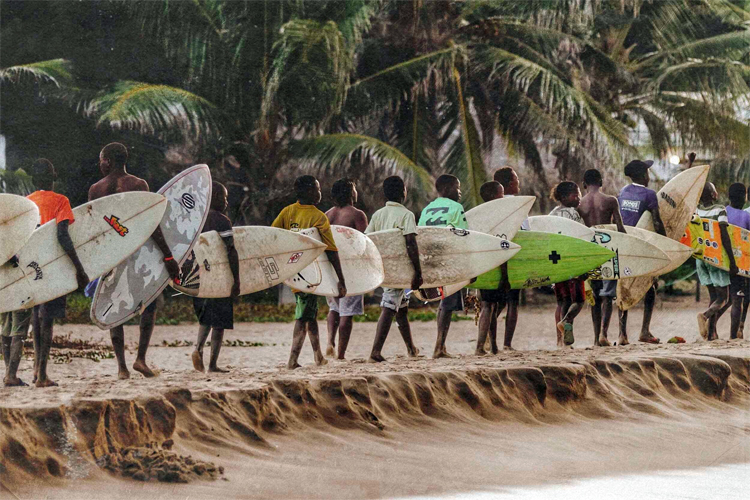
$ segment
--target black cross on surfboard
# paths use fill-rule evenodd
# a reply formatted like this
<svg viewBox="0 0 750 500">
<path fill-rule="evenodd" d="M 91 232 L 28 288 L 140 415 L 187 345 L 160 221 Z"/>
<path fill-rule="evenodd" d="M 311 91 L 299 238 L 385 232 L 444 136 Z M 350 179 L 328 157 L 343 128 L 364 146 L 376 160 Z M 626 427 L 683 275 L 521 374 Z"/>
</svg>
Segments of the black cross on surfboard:
<svg viewBox="0 0 750 500">
<path fill-rule="evenodd" d="M 561 261 L 562 257 L 562 256 L 558 254 L 554 249 L 549 255 L 548 258 L 553 264 L 557 264 L 560 259 Z"/>
</svg>

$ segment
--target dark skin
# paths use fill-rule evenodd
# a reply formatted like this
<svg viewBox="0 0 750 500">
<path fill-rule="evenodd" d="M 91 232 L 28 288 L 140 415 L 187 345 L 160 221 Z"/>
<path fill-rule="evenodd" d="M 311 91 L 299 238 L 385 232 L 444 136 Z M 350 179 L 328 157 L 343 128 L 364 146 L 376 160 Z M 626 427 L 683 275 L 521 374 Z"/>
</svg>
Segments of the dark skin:
<svg viewBox="0 0 750 500">
<path fill-rule="evenodd" d="M 204 372 L 205 368 L 203 362 L 203 349 L 207 340 L 209 332 L 211 332 L 211 351 L 208 372 L 228 373 L 228 370 L 218 367 L 217 362 L 223 341 L 224 333 L 224 329 L 213 327 L 206 325 L 200 325 L 199 328 L 196 348 L 192 354 L 192 360 L 194 368 L 198 371 Z M 223 239 L 226 247 L 229 266 L 233 276 L 234 280 L 230 295 L 233 299 L 240 295 L 240 286 L 239 257 L 232 237 L 227 237 Z M 210 209 L 221 213 L 225 213 L 228 206 L 227 193 L 226 187 L 213 192 Z"/>
<path fill-rule="evenodd" d="M 622 219 L 617 198 L 601 192 L 602 184 L 596 184 L 588 185 L 584 183 L 585 194 L 578 208 L 579 213 L 588 227 L 612 223 L 616 224 L 618 231 L 624 233 L 626 232 Z M 595 293 L 595 305 L 591 308 L 591 312 L 594 329 L 594 346 L 609 346 L 608 331 L 613 309 L 613 297 L 600 297 Z"/>
<path fill-rule="evenodd" d="M 518 294 L 512 293 L 506 293 L 507 303 L 506 325 L 503 350 L 513 350 L 511 346 L 518 319 Z M 520 194 L 520 180 L 514 171 L 512 177 L 508 184 L 503 184 L 504 196 L 512 195 L 514 196 Z M 507 264 L 501 265 L 502 276 L 506 283 L 507 283 Z M 506 303 L 500 303 L 495 314 L 496 318 L 499 316 L 506 304 Z M 505 285 L 502 281 L 499 286 L 510 288 L 509 284 Z"/>
<path fill-rule="evenodd" d="M 43 304 L 34 308 L 32 319 L 32 334 L 34 346 L 34 372 L 33 381 L 37 387 L 46 387 L 58 385 L 47 376 L 47 364 L 52 342 L 54 321 L 46 312 L 46 308 Z M 17 386 L 26 385 L 17 375 L 23 350 L 23 336 L 15 336 L 3 339 L 4 360 L 7 359 L 6 373 L 3 381 L 5 386 Z M 70 259 L 75 269 L 76 279 L 79 290 L 83 289 L 89 282 L 89 278 L 80 261 L 69 233 L 69 227 L 70 221 L 66 220 L 57 224 L 57 241 Z M 34 183 L 41 190 L 54 192 L 56 173 L 53 169 L 49 177 L 34 179 Z"/>
<path fill-rule="evenodd" d="M 374 363 L 386 361 L 382 354 L 382 350 L 394 318 L 395 317 L 398 327 L 407 349 L 409 357 L 418 357 L 419 351 L 413 343 L 408 316 L 408 307 L 402 307 L 397 312 L 385 307 L 381 307 L 381 312 L 376 329 L 376 334 L 370 356 L 368 362 Z M 415 273 L 411 285 L 412 290 L 419 290 L 423 282 L 417 239 L 415 234 L 404 235 L 408 256 L 414 268 Z M 406 198 L 406 189 L 404 188 L 402 196 L 397 199 L 387 200 L 402 204 Z"/>
<path fill-rule="evenodd" d="M 557 348 L 566 348 L 564 340 L 564 323 L 572 324 L 574 320 L 583 308 L 583 302 L 576 302 L 566 299 L 567 300 L 558 301 L 555 316 L 557 327 Z M 575 192 L 570 193 L 562 199 L 557 201 L 563 206 L 570 208 L 577 208 L 580 203 L 581 195 L 580 190 L 576 189 Z"/>
<path fill-rule="evenodd" d="M 719 287 L 707 285 L 711 302 L 708 309 L 703 313 L 698 313 L 698 322 L 702 337 L 707 340 L 714 340 L 719 338 L 716 329 L 716 325 L 721 315 L 726 310 L 725 306 L 728 298 L 728 287 Z M 721 241 L 726 251 L 730 264 L 729 274 L 735 277 L 738 273 L 738 269 L 735 262 L 731 244 L 731 240 L 727 230 L 728 222 L 720 222 L 719 224 Z M 718 198 L 718 194 L 715 187 L 712 183 L 707 183 L 705 188 L 701 197 L 701 205 L 706 207 L 715 203 Z M 739 312 L 737 312 L 737 321 L 735 327 L 739 330 Z M 736 309 L 740 312 L 740 306 Z"/>
<path fill-rule="evenodd" d="M 643 321 L 639 341 L 650 343 L 658 343 L 659 340 L 650 333 L 650 324 L 655 303 L 656 295 L 655 287 L 652 286 L 646 294 L 644 301 L 644 306 Z M 620 329 L 618 340 L 619 345 L 623 346 L 629 344 L 627 333 L 627 325 L 628 311 L 620 311 L 619 325 Z M 655 232 L 666 237 L 666 232 L 658 207 L 651 211 Z M 648 170 L 638 174 L 630 178 L 635 183 L 640 184 L 647 187 L 650 181 Z"/>
<path fill-rule="evenodd" d="M 298 360 L 302 348 L 304 344 L 305 336 L 309 336 L 311 344 L 313 348 L 315 359 L 317 365 L 324 365 L 328 363 L 323 354 L 320 345 L 318 326 L 317 320 L 306 321 L 301 319 L 295 321 L 291 351 L 289 360 L 287 366 L 290 369 L 295 369 L 300 367 Z M 346 295 L 346 286 L 337 251 L 326 250 L 326 254 L 337 275 L 338 281 L 338 299 Z M 319 182 L 315 180 L 315 185 L 309 189 L 298 198 L 298 202 L 303 205 L 318 205 L 322 199 L 322 195 Z"/>
<path fill-rule="evenodd" d="M 150 191 L 148 183 L 144 180 L 127 173 L 125 164 L 119 165 L 100 152 L 99 166 L 104 178 L 91 186 L 88 195 L 89 201 L 113 194 L 134 191 Z M 158 375 L 146 365 L 146 355 L 155 324 L 156 307 L 154 302 L 141 312 L 140 323 L 140 334 L 136 359 L 132 368 L 147 377 L 153 377 Z M 118 366 L 118 379 L 128 379 L 130 376 L 125 359 L 124 326 L 119 326 L 109 330 Z M 166 259 L 172 257 L 172 253 L 164 238 L 161 230 L 158 226 L 151 237 Z M 176 261 L 172 259 L 163 261 L 171 279 L 175 282 L 179 280 L 180 269 Z"/>
<path fill-rule="evenodd" d="M 336 334 L 338 330 L 340 340 L 337 355 L 337 359 L 344 360 L 346 351 L 353 327 L 353 316 L 345 316 L 341 317 L 337 312 L 331 310 L 327 316 L 328 336 L 328 345 L 326 351 L 326 356 L 333 357 L 336 349 Z M 353 206 L 357 201 L 358 194 L 355 187 L 353 188 L 351 197 L 346 205 L 341 206 L 337 206 L 329 210 L 326 214 L 329 219 L 330 224 L 351 227 L 363 233 L 367 227 L 368 223 L 366 214 Z"/>
</svg>

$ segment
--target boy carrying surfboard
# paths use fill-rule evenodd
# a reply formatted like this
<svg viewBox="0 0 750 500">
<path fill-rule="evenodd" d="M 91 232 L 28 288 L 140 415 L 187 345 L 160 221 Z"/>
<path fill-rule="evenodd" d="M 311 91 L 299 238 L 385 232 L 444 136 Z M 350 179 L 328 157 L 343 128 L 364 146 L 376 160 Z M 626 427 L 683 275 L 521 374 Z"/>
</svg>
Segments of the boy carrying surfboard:
<svg viewBox="0 0 750 500">
<path fill-rule="evenodd" d="M 273 222 L 271 226 L 296 232 L 313 227 L 318 229 L 322 241 L 327 245 L 326 254 L 337 275 L 339 298 L 346 296 L 346 286 L 329 221 L 325 214 L 316 207 L 322 197 L 320 185 L 316 178 L 307 174 L 297 178 L 294 185 L 297 202 L 284 208 Z M 325 365 L 327 362 L 321 351 L 317 319 L 318 309 L 318 296 L 301 292 L 295 291 L 296 304 L 295 317 L 295 323 L 290 357 L 287 365 L 289 369 L 295 369 L 300 367 L 298 360 L 305 339 L 306 331 L 310 339 L 317 365 Z"/>
<path fill-rule="evenodd" d="M 589 169 L 584 174 L 583 180 L 586 193 L 581 200 L 578 210 L 586 226 L 591 227 L 598 225 L 615 223 L 618 231 L 624 233 L 626 232 L 623 224 L 618 201 L 616 197 L 602 193 L 603 180 L 600 172 L 595 169 Z M 608 330 L 613 309 L 613 304 L 616 294 L 617 280 L 591 280 L 591 286 L 594 293 L 595 304 L 591 307 L 591 312 L 594 330 L 594 346 L 610 346 L 608 339 Z"/>
<path fill-rule="evenodd" d="M 726 206 L 715 203 L 718 198 L 718 194 L 713 183 L 707 182 L 702 193 L 698 208 L 696 212 L 701 218 L 718 222 L 721 241 L 729 260 L 729 272 L 725 271 L 707 264 L 701 260 L 696 261 L 696 268 L 700 283 L 708 288 L 710 299 L 710 306 L 705 312 L 697 314 L 699 333 L 704 340 L 713 340 L 718 339 L 716 325 L 724 309 L 728 296 L 728 288 L 731 282 L 730 277 L 741 278 L 737 276 L 738 270 L 736 265 L 729 235 L 727 230 L 728 220 Z M 740 282 L 736 281 L 738 287 Z"/>
<path fill-rule="evenodd" d="M 443 174 L 436 179 L 435 188 L 440 196 L 425 207 L 422 212 L 419 221 L 419 226 L 451 227 L 459 229 L 469 230 L 463 207 L 459 202 L 461 198 L 460 183 L 459 179 L 453 175 Z M 445 345 L 451 322 L 453 312 L 464 310 L 462 291 L 458 291 L 452 295 L 444 298 L 440 301 L 437 318 L 437 336 L 435 348 L 433 354 L 433 358 L 452 357 L 447 351 Z"/>
<path fill-rule="evenodd" d="M 653 165 L 653 161 L 633 160 L 624 167 L 624 174 L 633 181 L 621 190 L 618 197 L 622 220 L 625 226 L 636 226 L 642 215 L 647 211 L 651 213 L 655 232 L 666 237 L 666 232 L 660 215 L 656 192 L 648 188 L 649 180 L 649 168 Z M 656 299 L 656 289 L 653 285 L 645 295 L 643 321 L 639 341 L 647 343 L 657 344 L 661 341 L 650 333 L 650 323 Z M 619 345 L 628 345 L 627 326 L 628 310 L 620 311 L 620 332 L 618 340 Z"/>
<path fill-rule="evenodd" d="M 730 294 L 731 308 L 730 339 L 743 338 L 741 327 L 741 315 L 744 303 L 750 295 L 750 280 L 746 277 L 738 274 L 736 275 L 730 275 Z M 747 199 L 747 193 L 745 185 L 741 183 L 733 183 L 728 190 L 728 196 L 731 203 L 726 208 L 728 223 L 750 231 L 750 214 L 743 209 Z"/>
<path fill-rule="evenodd" d="M 414 268 L 414 275 L 411 285 L 412 290 L 418 290 L 423 282 L 417 239 L 417 232 L 415 215 L 403 205 L 406 198 L 407 192 L 403 178 L 396 176 L 385 178 L 383 185 L 383 190 L 386 201 L 386 205 L 374 213 L 365 231 L 366 234 L 392 229 L 400 229 L 404 237 L 408 256 Z M 408 317 L 408 306 L 409 300 L 404 290 L 384 287 L 380 305 L 381 312 L 376 329 L 376 335 L 368 362 L 374 363 L 386 361 L 382 354 L 382 350 L 394 317 L 410 357 L 418 357 L 419 351 L 413 342 Z"/>
<path fill-rule="evenodd" d="M 54 319 L 66 317 L 66 296 L 61 297 L 29 309 L 4 313 L 0 321 L 2 325 L 2 344 L 6 370 L 4 386 L 22 386 L 27 385 L 16 375 L 23 352 L 23 342 L 28 332 L 29 320 L 32 324 L 34 351 L 34 382 L 38 388 L 58 385 L 48 378 L 46 369 L 52 342 Z M 56 172 L 51 162 L 46 159 L 37 159 L 32 166 L 32 183 L 39 189 L 27 197 L 39 207 L 40 226 L 52 220 L 56 220 L 58 242 L 72 262 L 76 271 L 76 278 L 79 288 L 83 289 L 90 280 L 79 259 L 69 233 L 69 225 L 76 221 L 68 198 L 54 191 L 55 186 Z"/>
<path fill-rule="evenodd" d="M 210 207 L 202 232 L 217 231 L 226 248 L 229 265 L 234 281 L 229 297 L 219 298 L 193 298 L 194 307 L 199 323 L 198 336 L 195 349 L 192 355 L 193 366 L 197 371 L 204 372 L 203 351 L 209 332 L 212 332 L 211 339 L 211 350 L 208 371 L 213 372 L 225 373 L 229 371 L 216 366 L 223 339 L 225 329 L 233 330 L 233 301 L 240 293 L 239 257 L 234 244 L 234 236 L 231 222 L 225 214 L 228 204 L 227 199 L 228 195 L 227 190 L 223 184 L 213 181 L 212 186 L 212 195 Z"/>
<path fill-rule="evenodd" d="M 126 168 L 129 155 L 127 149 L 123 144 L 115 142 L 107 145 L 101 150 L 99 157 L 99 168 L 104 177 L 89 189 L 88 200 L 92 201 L 112 194 L 136 191 L 150 191 L 148 183 L 143 179 L 128 173 Z M 157 305 L 157 301 L 153 300 L 141 313 L 139 328 L 140 332 L 136 359 L 132 367 L 147 378 L 155 376 L 159 373 L 152 370 L 146 365 L 146 355 L 154 328 Z M 128 379 L 130 375 L 125 360 L 124 327 L 121 325 L 110 329 L 110 335 L 118 366 L 118 379 Z M 151 238 L 162 253 L 165 267 L 173 281 L 179 280 L 180 270 L 164 237 L 161 229 L 158 225 Z"/>
<path fill-rule="evenodd" d="M 585 298 L 584 279 L 576 278 L 553 284 L 557 303 L 555 314 L 557 337 L 557 345 L 559 349 L 574 344 L 573 321 L 582 309 Z M 559 204 L 548 215 L 562 217 L 583 224 L 584 222 L 577 210 L 580 203 L 581 193 L 576 183 L 569 181 L 562 181 L 552 191 L 552 199 Z"/>
<path fill-rule="evenodd" d="M 333 357 L 336 349 L 335 337 L 338 329 L 339 335 L 338 360 L 344 360 L 346 351 L 353 327 L 353 317 L 364 314 L 364 295 L 358 295 L 340 298 L 327 297 L 327 302 L 329 306 L 329 313 L 327 318 L 328 334 L 328 345 L 326 351 L 327 356 Z M 326 212 L 330 224 L 348 227 L 364 232 L 368 225 L 367 215 L 353 206 L 357 201 L 358 195 L 355 184 L 351 179 L 344 178 L 335 181 L 331 189 L 331 193 L 335 206 Z"/>
</svg>

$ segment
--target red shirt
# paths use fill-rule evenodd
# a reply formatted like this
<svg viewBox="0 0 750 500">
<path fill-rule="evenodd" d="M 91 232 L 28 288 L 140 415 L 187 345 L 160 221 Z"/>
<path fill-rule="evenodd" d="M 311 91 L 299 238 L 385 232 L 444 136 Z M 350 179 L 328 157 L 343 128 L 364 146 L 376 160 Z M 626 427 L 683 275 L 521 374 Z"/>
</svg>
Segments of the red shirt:
<svg viewBox="0 0 750 500">
<path fill-rule="evenodd" d="M 67 220 L 72 224 L 75 220 L 69 200 L 66 196 L 50 191 L 39 190 L 31 194 L 26 198 L 32 201 L 38 206 L 40 215 L 40 225 L 43 225 L 56 218 L 57 223 Z"/>
</svg>

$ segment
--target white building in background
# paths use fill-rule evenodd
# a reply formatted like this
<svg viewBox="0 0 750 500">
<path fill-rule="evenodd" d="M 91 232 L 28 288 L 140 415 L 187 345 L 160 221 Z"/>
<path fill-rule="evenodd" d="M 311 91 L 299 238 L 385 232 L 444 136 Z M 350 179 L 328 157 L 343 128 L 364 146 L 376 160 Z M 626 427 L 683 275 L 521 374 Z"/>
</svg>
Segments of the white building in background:
<svg viewBox="0 0 750 500">
<path fill-rule="evenodd" d="M 4 170 L 6 167 L 6 157 L 5 153 L 6 147 L 6 140 L 4 135 L 0 134 L 0 170 Z"/>
</svg>

